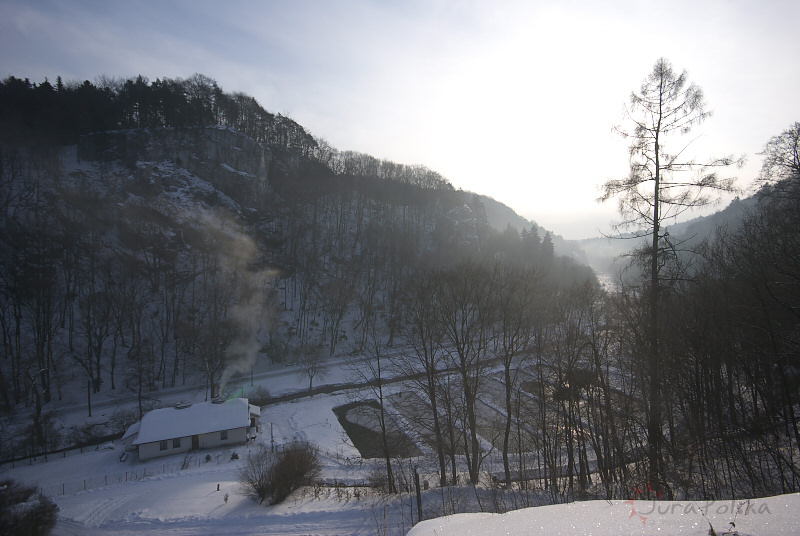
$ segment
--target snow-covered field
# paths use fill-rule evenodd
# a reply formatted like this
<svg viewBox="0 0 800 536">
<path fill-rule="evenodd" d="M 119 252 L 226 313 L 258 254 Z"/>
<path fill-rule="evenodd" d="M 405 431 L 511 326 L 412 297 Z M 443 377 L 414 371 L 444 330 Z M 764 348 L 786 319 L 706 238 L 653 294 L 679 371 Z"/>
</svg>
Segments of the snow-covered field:
<svg viewBox="0 0 800 536">
<path fill-rule="evenodd" d="M 357 495 L 352 489 L 323 488 L 299 490 L 282 505 L 266 507 L 240 494 L 237 473 L 249 450 L 272 443 L 281 444 L 297 439 L 318 444 L 323 463 L 323 478 L 328 482 L 352 483 L 364 481 L 373 465 L 363 464 L 331 410 L 353 399 L 345 392 L 266 406 L 261 414 L 261 431 L 255 443 L 200 453 L 181 454 L 138 463 L 133 455 L 123 462 L 118 459 L 123 450 L 121 443 L 109 444 L 95 450 L 13 468 L 5 464 L 0 470 L 0 476 L 38 485 L 51 495 L 60 509 L 55 535 L 253 535 L 257 534 L 334 535 L 404 534 L 411 529 L 411 495 L 390 499 L 364 491 Z M 762 499 L 705 503 L 626 501 L 593 501 L 533 508 L 501 514 L 461 514 L 425 521 L 410 530 L 413 536 L 520 534 L 576 535 L 671 534 L 708 536 L 710 523 L 721 536 L 734 519 L 738 535 L 770 536 L 800 534 L 800 494 Z M 301 390 L 307 387 L 296 374 L 288 370 L 262 374 L 259 382 L 276 395 Z M 344 383 L 347 373 L 334 366 L 321 383 Z M 201 401 L 204 393 L 182 391 L 173 395 L 174 399 Z M 80 422 L 85 413 L 78 407 L 61 415 L 67 421 Z M 423 495 L 423 504 L 437 500 L 439 492 L 433 488 Z M 240 459 L 230 459 L 234 450 Z M 211 454 L 211 461 L 205 461 L 206 452 Z"/>
<path fill-rule="evenodd" d="M 326 481 L 349 483 L 363 481 L 371 467 L 361 463 L 358 451 L 350 443 L 332 411 L 333 407 L 351 402 L 350 393 L 319 395 L 299 401 L 267 406 L 261 416 L 261 431 L 255 443 L 236 447 L 169 456 L 139 463 L 133 455 L 123 462 L 119 461 L 123 448 L 121 442 L 109 443 L 98 449 L 26 464 L 0 466 L 0 478 L 10 478 L 42 488 L 59 506 L 59 521 L 53 534 L 83 535 L 168 534 L 225 534 L 236 535 L 259 534 L 373 534 L 385 527 L 397 527 L 390 534 L 404 533 L 408 528 L 384 499 L 374 494 L 362 494 L 357 499 L 351 491 L 326 488 L 298 492 L 283 504 L 270 507 L 263 506 L 240 494 L 237 471 L 251 449 L 299 440 L 312 442 L 319 446 L 323 465 L 323 477 Z M 260 383 L 275 395 L 305 390 L 308 385 L 293 370 L 280 370 L 261 375 Z M 195 390 L 179 390 L 159 397 L 162 402 L 203 401 L 203 392 Z M 60 415 L 67 425 L 86 421 L 86 409 L 78 404 L 74 407 L 65 407 Z M 347 371 L 333 366 L 320 383 L 334 384 L 347 382 Z M 104 411 L 94 411 L 93 421 L 111 413 L 111 405 L 98 404 Z M 239 460 L 230 459 L 233 452 L 238 454 Z M 205 461 L 205 454 L 213 456 L 210 462 Z"/>
</svg>

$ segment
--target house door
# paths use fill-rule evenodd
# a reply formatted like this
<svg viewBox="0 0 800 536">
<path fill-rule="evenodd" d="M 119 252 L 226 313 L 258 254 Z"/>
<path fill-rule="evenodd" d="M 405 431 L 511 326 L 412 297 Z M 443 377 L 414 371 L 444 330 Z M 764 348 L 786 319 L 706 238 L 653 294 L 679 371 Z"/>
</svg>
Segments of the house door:
<svg viewBox="0 0 800 536">
<path fill-rule="evenodd" d="M 193 435 L 192 438 L 192 449 L 194 450 L 198 450 L 199 448 L 199 436 L 197 435 Z"/>
</svg>

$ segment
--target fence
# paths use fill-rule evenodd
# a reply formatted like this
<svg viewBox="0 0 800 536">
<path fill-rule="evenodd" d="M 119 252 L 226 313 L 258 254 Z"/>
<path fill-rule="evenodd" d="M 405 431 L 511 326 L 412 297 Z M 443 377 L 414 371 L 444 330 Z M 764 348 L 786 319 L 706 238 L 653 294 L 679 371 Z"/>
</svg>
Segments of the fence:
<svg viewBox="0 0 800 536">
<path fill-rule="evenodd" d="M 64 495 L 115 484 L 138 481 L 151 476 L 173 472 L 180 470 L 180 467 L 172 467 L 176 464 L 164 464 L 160 467 L 150 467 L 132 470 L 109 475 L 98 476 L 40 487 L 42 493 L 49 496 L 53 496 Z"/>
<path fill-rule="evenodd" d="M 29 465 L 36 463 L 43 463 L 53 459 L 60 459 L 94 450 L 99 450 L 103 444 L 121 439 L 122 433 L 112 434 L 95 438 L 89 443 L 72 445 L 61 448 L 39 453 L 16 456 L 12 453 L 11 458 L 0 461 L 0 470 L 9 467 L 12 469 L 22 464 Z"/>
<path fill-rule="evenodd" d="M 237 458 L 231 457 L 236 450 L 231 451 L 226 449 L 225 451 L 192 451 L 180 462 L 154 464 L 142 467 L 138 465 L 128 470 L 115 473 L 67 481 L 60 483 L 41 486 L 40 491 L 44 494 L 52 497 L 76 493 L 82 491 L 131 482 L 136 482 L 153 476 L 174 473 L 194 467 L 200 467 L 205 464 L 213 463 L 217 465 L 235 460 L 240 456 L 246 458 L 246 453 L 237 454 Z M 319 453 L 338 465 L 346 465 L 347 461 L 338 453 L 320 450 Z M 272 449 L 276 452 L 281 452 L 293 443 L 281 444 L 272 445 Z M 317 446 L 300 442 L 300 445 Z M 62 455 L 67 458 L 66 450 Z M 95 450 L 84 448 L 83 451 Z M 28 463 L 34 463 L 30 459 Z M 271 447 L 264 445 L 267 449 Z M 41 462 L 45 461 L 42 457 Z"/>
<path fill-rule="evenodd" d="M 57 484 L 53 484 L 40 487 L 42 493 L 49 496 L 59 496 L 107 486 L 139 481 L 153 476 L 173 473 L 206 463 L 206 457 L 196 452 L 197 456 L 188 456 L 180 463 L 175 462 L 150 465 L 145 467 L 136 467 L 122 472 L 73 480 Z M 222 463 L 221 454 L 210 455 L 210 461 L 214 461 L 218 464 Z"/>
</svg>

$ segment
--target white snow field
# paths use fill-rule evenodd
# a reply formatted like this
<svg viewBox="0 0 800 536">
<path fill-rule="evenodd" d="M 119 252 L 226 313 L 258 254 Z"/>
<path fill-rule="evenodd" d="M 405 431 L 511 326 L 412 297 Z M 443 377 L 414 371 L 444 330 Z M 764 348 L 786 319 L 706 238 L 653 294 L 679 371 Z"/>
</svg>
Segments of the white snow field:
<svg viewBox="0 0 800 536">
<path fill-rule="evenodd" d="M 587 535 L 598 536 L 667 535 L 708 536 L 712 527 L 718 536 L 784 536 L 800 534 L 800 493 L 759 499 L 732 501 L 685 502 L 675 501 L 615 501 L 590 501 L 529 508 L 498 514 L 473 513 L 453 515 L 420 522 L 409 532 L 407 536 L 448 536 L 483 535 L 528 536 L 538 534 L 550 536 L 566 536 Z M 732 520 L 736 527 L 730 526 Z"/>
</svg>

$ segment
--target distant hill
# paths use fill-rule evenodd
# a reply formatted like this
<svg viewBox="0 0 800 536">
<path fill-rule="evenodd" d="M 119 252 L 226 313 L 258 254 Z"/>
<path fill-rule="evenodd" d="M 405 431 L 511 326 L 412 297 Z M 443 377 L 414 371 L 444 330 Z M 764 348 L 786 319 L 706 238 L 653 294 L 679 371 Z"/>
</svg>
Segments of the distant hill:
<svg viewBox="0 0 800 536">
<path fill-rule="evenodd" d="M 503 231 L 509 226 L 515 228 L 519 231 L 526 229 L 530 229 L 531 225 L 537 225 L 519 215 L 512 209 L 506 205 L 488 196 L 478 194 L 478 197 L 484 206 L 489 224 L 497 231 Z"/>
<path fill-rule="evenodd" d="M 718 228 L 724 226 L 735 227 L 742 219 L 746 212 L 756 204 L 759 194 L 753 196 L 733 199 L 724 209 L 709 215 L 698 217 L 687 221 L 666 226 L 668 231 L 678 241 L 685 242 L 685 246 L 692 246 L 712 237 Z M 633 239 L 631 234 L 612 238 L 600 237 L 575 241 L 577 249 L 576 258 L 580 261 L 590 266 L 595 272 L 611 279 L 617 271 L 624 266 L 626 262 L 622 257 L 642 243 L 645 239 Z"/>
<path fill-rule="evenodd" d="M 724 226 L 734 227 L 737 226 L 746 212 L 754 207 L 757 202 L 759 194 L 757 194 L 743 199 L 738 197 L 733 200 L 723 209 L 710 215 L 696 218 L 681 223 L 670 225 L 668 227 L 669 232 L 674 235 L 683 239 L 691 239 L 697 241 L 712 237 L 717 228 Z"/>
</svg>

